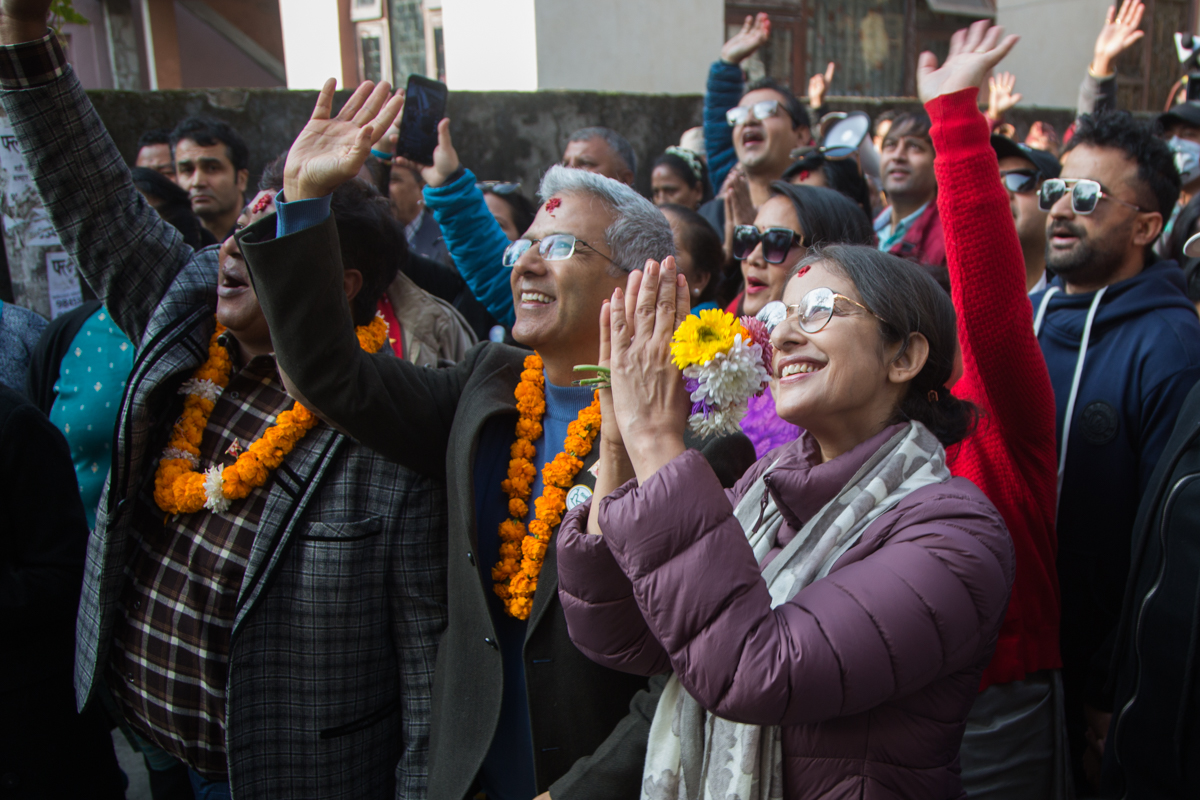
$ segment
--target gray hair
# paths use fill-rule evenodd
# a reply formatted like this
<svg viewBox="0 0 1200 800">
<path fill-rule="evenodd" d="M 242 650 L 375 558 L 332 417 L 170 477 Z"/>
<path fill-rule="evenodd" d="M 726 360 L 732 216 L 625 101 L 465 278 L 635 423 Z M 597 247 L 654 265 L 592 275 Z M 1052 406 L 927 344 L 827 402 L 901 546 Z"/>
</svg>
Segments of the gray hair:
<svg viewBox="0 0 1200 800">
<path fill-rule="evenodd" d="M 586 195 L 600 200 L 614 214 L 615 219 L 605 232 L 605 240 L 610 250 L 613 264 L 626 273 L 643 268 L 648 258 L 659 262 L 675 253 L 673 233 L 666 218 L 657 207 L 626 184 L 592 172 L 555 165 L 546 172 L 540 184 L 539 195 L 544 199 L 557 195 Z"/>
<path fill-rule="evenodd" d="M 637 170 L 637 157 L 629 141 L 612 129 L 601 126 L 594 126 L 578 130 L 569 137 L 568 144 L 574 142 L 585 142 L 597 138 L 603 139 L 632 172 L 636 174 Z"/>
</svg>

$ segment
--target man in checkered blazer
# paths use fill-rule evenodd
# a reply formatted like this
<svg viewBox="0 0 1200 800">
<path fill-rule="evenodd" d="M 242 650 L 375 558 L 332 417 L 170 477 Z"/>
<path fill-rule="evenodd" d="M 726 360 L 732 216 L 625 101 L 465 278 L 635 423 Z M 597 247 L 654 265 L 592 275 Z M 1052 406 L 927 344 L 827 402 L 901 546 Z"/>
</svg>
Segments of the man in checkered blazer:
<svg viewBox="0 0 1200 800">
<path fill-rule="evenodd" d="M 138 350 L 118 417 L 112 468 L 90 540 L 77 628 L 76 691 L 81 708 L 109 690 L 134 730 L 187 765 L 198 796 L 250 798 L 423 798 L 436 641 L 446 624 L 446 503 L 443 483 L 404 469 L 322 423 L 305 435 L 263 485 L 223 509 L 168 516 L 153 499 L 157 464 L 183 404 L 178 390 L 207 358 L 217 319 L 229 328 L 222 341 L 232 360 L 231 376 L 206 422 L 197 467 L 227 464 L 293 403 L 282 387 L 269 336 L 234 242 L 193 252 L 136 192 L 127 169 L 45 23 L 48 0 L 3 0 L 0 17 L 0 96 L 54 225 L 84 276 Z M 362 284 L 375 289 L 352 300 L 358 318 L 369 318 L 382 286 L 363 270 L 346 270 L 348 297 Z"/>
</svg>

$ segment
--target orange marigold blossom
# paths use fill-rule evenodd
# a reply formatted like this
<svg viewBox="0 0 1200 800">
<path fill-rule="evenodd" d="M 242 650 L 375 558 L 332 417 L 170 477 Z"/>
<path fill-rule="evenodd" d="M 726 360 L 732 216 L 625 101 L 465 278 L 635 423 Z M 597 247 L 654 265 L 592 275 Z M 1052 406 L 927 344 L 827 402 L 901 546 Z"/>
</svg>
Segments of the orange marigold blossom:
<svg viewBox="0 0 1200 800">
<path fill-rule="evenodd" d="M 274 424 L 240 454 L 234 464 L 221 470 L 221 493 L 228 501 L 244 498 L 254 489 L 262 486 L 300 439 L 319 422 L 317 417 L 297 402 L 292 409 L 280 413 Z M 193 513 L 205 507 L 207 496 L 205 488 L 206 476 L 185 459 L 163 457 L 156 471 L 154 496 L 158 507 L 170 514 Z M 200 442 L 216 402 L 199 395 L 189 394 L 185 396 L 183 411 L 175 424 L 165 452 L 182 451 L 198 460 Z M 223 389 L 227 386 L 232 366 L 229 354 L 219 339 L 226 329 L 218 323 L 210 339 L 207 361 L 193 373 L 193 380 L 210 382 Z M 376 351 L 387 341 L 387 323 L 377 316 L 370 324 L 357 329 L 360 346 L 372 353 Z"/>
<path fill-rule="evenodd" d="M 600 429 L 599 393 L 594 395 L 592 404 L 581 411 L 577 420 L 569 424 L 564 450 L 542 468 L 544 493 L 534 501 L 535 518 L 526 526 L 522 521 L 528 513 L 533 480 L 537 473 L 531 461 L 536 455 L 535 441 L 543 435 L 541 420 L 545 412 L 543 361 L 536 353 L 525 359 L 520 380 L 514 392 L 519 416 L 515 429 L 516 439 L 510 450 L 511 457 L 506 480 L 502 481 L 501 488 L 509 498 L 508 509 L 511 518 L 500 524 L 500 560 L 492 570 L 495 594 L 502 599 L 507 613 L 517 619 L 527 619 L 532 609 L 532 600 L 553 529 L 560 523 L 565 509 L 566 490 L 584 463 L 580 459 L 589 452 Z"/>
</svg>

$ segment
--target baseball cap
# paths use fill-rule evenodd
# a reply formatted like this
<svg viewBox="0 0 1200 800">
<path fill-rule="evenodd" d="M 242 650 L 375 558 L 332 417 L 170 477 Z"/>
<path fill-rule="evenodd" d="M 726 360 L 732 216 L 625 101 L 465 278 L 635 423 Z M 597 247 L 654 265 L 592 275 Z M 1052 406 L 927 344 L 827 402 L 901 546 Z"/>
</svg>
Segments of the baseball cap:
<svg viewBox="0 0 1200 800">
<path fill-rule="evenodd" d="M 1180 123 L 1195 127 L 1200 127 L 1200 103 L 1192 102 L 1184 102 L 1176 105 L 1166 112 L 1160 115 L 1157 119 L 1159 127 L 1165 131 L 1170 125 Z"/>
<path fill-rule="evenodd" d="M 1031 162 L 1041 174 L 1043 178 L 1057 178 L 1061 170 L 1061 166 L 1058 160 L 1052 153 L 1034 148 L 997 134 L 993 134 L 990 138 L 991 144 L 997 155 L 998 159 L 1013 157 L 1021 158 Z"/>
</svg>

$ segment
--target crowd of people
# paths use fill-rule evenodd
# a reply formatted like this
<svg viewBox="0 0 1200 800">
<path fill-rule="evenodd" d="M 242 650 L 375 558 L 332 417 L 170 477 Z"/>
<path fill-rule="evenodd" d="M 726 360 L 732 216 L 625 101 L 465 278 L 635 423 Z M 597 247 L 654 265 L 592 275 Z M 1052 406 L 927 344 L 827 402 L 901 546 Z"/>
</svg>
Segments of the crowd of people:
<svg viewBox="0 0 1200 800">
<path fill-rule="evenodd" d="M 153 798 L 486 798 L 493 800 L 1189 797 L 1200 791 L 1195 649 L 1200 608 L 1200 104 L 1181 99 L 1149 125 L 1116 108 L 1114 59 L 1140 39 L 1141 1 L 1109 9 L 1068 131 L 1037 122 L 1020 142 L 1004 116 L 1020 99 L 1012 74 L 994 72 L 1017 41 L 985 21 L 955 33 L 944 62 L 925 52 L 916 66 L 921 107 L 871 118 L 825 107 L 837 65 L 811 77 L 805 99 L 770 77 L 747 83 L 741 65 L 771 39 L 769 15 L 749 16 L 710 68 L 701 124 L 652 159 L 650 199 L 634 189 L 640 154 L 618 131 L 592 126 L 572 133 L 531 199 L 520 184 L 480 179 L 460 159 L 445 119 L 429 165 L 395 154 L 405 94 L 366 81 L 336 110 L 330 80 L 297 139 L 250 184 L 247 142 L 227 122 L 196 116 L 141 137 L 135 164 L 125 164 L 46 24 L 49 0 L 0 2 L 0 97 L 46 211 L 94 297 L 50 322 L 13 304 L 0 305 L 0 486 L 11 518 L 1 538 L 0 798 L 124 798 L 127 785 L 112 739 L 123 735 L 143 759 Z M 769 383 L 748 401 L 736 432 L 702 436 L 687 422 L 701 403 L 672 354 L 672 340 L 689 325 L 702 349 L 734 329 L 763 332 Z"/>
</svg>

